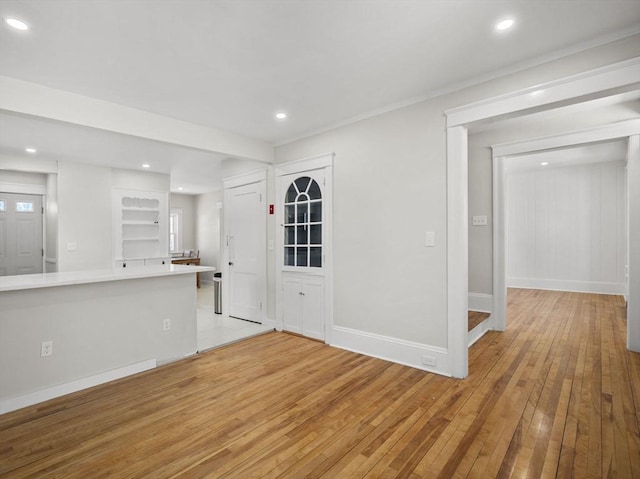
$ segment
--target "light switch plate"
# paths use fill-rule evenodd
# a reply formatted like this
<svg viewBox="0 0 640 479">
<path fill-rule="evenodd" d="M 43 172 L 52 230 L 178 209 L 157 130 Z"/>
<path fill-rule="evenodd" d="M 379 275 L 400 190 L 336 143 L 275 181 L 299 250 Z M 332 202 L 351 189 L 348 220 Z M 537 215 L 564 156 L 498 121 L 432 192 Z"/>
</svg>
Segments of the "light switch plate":
<svg viewBox="0 0 640 479">
<path fill-rule="evenodd" d="M 425 241 L 425 246 L 430 247 L 434 247 L 435 245 L 435 232 L 426 232 Z"/>
</svg>

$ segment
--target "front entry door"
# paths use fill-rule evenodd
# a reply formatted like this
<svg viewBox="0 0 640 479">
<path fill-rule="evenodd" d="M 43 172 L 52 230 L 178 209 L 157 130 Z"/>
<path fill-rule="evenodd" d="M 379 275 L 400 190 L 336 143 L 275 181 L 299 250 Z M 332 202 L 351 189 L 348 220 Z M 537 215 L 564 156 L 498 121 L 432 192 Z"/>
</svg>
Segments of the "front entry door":
<svg viewBox="0 0 640 479">
<path fill-rule="evenodd" d="M 262 317 L 262 308 L 261 293 L 264 280 L 263 276 L 265 249 L 265 240 L 257 230 L 264 213 L 263 202 L 263 183 L 255 183 L 247 185 L 230 188 L 228 199 L 228 234 L 227 238 L 229 253 L 229 316 L 261 323 Z"/>
<path fill-rule="evenodd" d="M 0 276 L 43 273 L 43 229 L 42 196 L 36 195 L 6 193 L 0 193 Z"/>
</svg>

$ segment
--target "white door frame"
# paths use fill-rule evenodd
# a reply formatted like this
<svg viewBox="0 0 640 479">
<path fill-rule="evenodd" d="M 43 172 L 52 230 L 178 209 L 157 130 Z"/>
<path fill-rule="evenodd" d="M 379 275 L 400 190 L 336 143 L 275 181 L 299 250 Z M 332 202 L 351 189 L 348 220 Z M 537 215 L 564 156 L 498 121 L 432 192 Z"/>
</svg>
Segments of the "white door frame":
<svg viewBox="0 0 640 479">
<path fill-rule="evenodd" d="M 640 134 L 640 119 L 619 122 L 564 134 L 538 138 L 492 146 L 493 155 L 493 305 L 491 320 L 491 327 L 502 332 L 506 329 L 507 295 L 506 278 L 506 239 L 505 168 L 505 160 L 512 156 L 572 146 L 581 145 L 603 141 L 625 138 Z M 640 264 L 630 264 L 630 270 L 635 271 L 640 268 Z M 627 337 L 629 341 L 632 328 L 628 328 Z"/>
<path fill-rule="evenodd" d="M 258 170 L 230 177 L 223 179 L 224 200 L 223 205 L 223 226 L 222 263 L 221 267 L 222 277 L 222 315 L 228 315 L 229 309 L 230 294 L 229 283 L 230 274 L 229 261 L 229 243 L 228 239 L 229 223 L 229 199 L 232 188 L 253 184 L 257 183 L 262 198 L 263 204 L 266 204 L 266 192 L 267 168 Z M 267 241 L 267 236 L 266 219 L 267 213 L 265 209 L 259 218 L 258 224 L 256 224 L 256 234 L 263 239 L 262 243 L 265 247 L 261 249 L 261 255 L 259 261 L 259 270 L 258 274 L 260 278 L 259 291 L 260 301 L 262 305 L 260 316 L 263 325 L 267 320 L 267 253 L 266 249 Z"/>
<path fill-rule="evenodd" d="M 523 116 L 535 112 L 553 109 L 563 105 L 582 102 L 606 96 L 612 91 L 637 86 L 640 75 L 640 57 L 635 58 L 496 97 L 445 111 L 447 119 L 447 290 L 448 353 L 450 359 L 452 377 L 463 378 L 468 375 L 468 344 L 467 335 L 468 313 L 468 152 L 467 143 L 468 139 L 467 126 L 493 118 Z"/>
<path fill-rule="evenodd" d="M 325 183 L 322 190 L 323 194 L 323 219 L 324 239 L 323 248 L 324 262 L 323 266 L 324 276 L 324 304 L 325 308 L 324 329 L 325 333 L 324 340 L 327 344 L 331 344 L 333 325 L 333 249 L 332 245 L 333 203 L 333 164 L 334 152 L 293 161 L 277 165 L 275 169 L 275 259 L 274 269 L 276 290 L 275 295 L 276 317 L 275 322 L 277 330 L 283 331 L 283 283 L 281 266 L 284 262 L 284 239 L 281 226 L 284 222 L 284 214 L 282 206 L 285 190 L 280 184 L 280 177 L 292 174 L 298 174 L 314 170 L 324 169 Z"/>
</svg>

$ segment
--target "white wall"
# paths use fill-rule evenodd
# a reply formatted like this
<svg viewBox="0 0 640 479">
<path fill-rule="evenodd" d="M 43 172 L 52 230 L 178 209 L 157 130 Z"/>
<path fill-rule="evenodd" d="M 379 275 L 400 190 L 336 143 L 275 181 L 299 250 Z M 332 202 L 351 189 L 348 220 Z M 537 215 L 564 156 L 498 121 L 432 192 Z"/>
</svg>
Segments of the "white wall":
<svg viewBox="0 0 640 479">
<path fill-rule="evenodd" d="M 560 168 L 541 168 L 531 171 L 508 173 L 506 182 L 507 286 L 516 287 L 623 294 L 625 281 L 626 246 L 625 207 L 625 162 L 609 162 Z"/>
<path fill-rule="evenodd" d="M 112 187 L 111 168 L 61 161 L 58 166 L 58 271 L 76 271 L 81 270 L 111 268 L 113 259 L 112 250 L 112 226 L 111 193 Z M 70 252 L 74 244 L 76 249 Z"/>
<path fill-rule="evenodd" d="M 6 185 L 21 185 L 38 186 L 44 189 L 46 186 L 46 175 L 39 173 L 16 171 L 0 169 L 0 191 L 6 190 Z"/>
<path fill-rule="evenodd" d="M 504 143 L 573 131 L 640 117 L 640 101 L 626 103 L 613 105 L 578 113 L 570 111 L 559 114 L 547 114 L 521 119 L 515 119 L 498 123 L 488 130 L 470 131 L 468 148 L 469 152 L 469 177 L 468 190 L 469 212 L 469 292 L 492 295 L 493 279 L 492 263 L 493 259 L 492 216 L 492 153 L 491 146 Z M 474 215 L 486 215 L 488 219 L 488 226 L 473 226 L 470 219 Z"/>
<path fill-rule="evenodd" d="M 201 265 L 212 266 L 216 267 L 218 271 L 222 270 L 220 262 L 222 257 L 220 250 L 221 241 L 222 209 L 218 207 L 223 201 L 223 191 L 217 191 L 197 196 L 195 200 L 196 204 L 196 243 L 197 247 L 200 251 Z M 212 273 L 200 273 L 201 281 L 212 281 Z"/>
<path fill-rule="evenodd" d="M 182 241 L 181 250 L 198 250 L 196 232 L 196 196 L 172 193 L 170 196 L 170 208 L 179 208 L 182 212 Z"/>
<path fill-rule="evenodd" d="M 227 158 L 222 161 L 221 168 L 222 178 L 224 179 L 266 168 L 271 164 L 254 160 L 233 158 Z"/>
<path fill-rule="evenodd" d="M 290 143 L 276 147 L 276 164 L 335 151 L 334 170 L 334 325 L 353 329 L 386 340 L 388 345 L 416 343 L 442 348 L 447 348 L 446 191 L 446 139 L 444 111 L 456 107 L 640 55 L 640 43 L 637 36 L 574 55 L 398 110 L 383 114 Z M 426 231 L 435 231 L 436 247 L 427 249 L 424 244 Z M 421 365 L 419 357 L 405 360 L 413 365 Z M 270 220 L 270 230 L 278 235 L 278 227 Z"/>
<path fill-rule="evenodd" d="M 141 171 L 114 168 L 111 169 L 112 187 L 127 189 L 150 190 L 155 191 L 168 192 L 170 188 L 170 179 L 169 175 L 165 174 Z"/>
<path fill-rule="evenodd" d="M 31 172 L 44 174 L 47 173 L 57 173 L 57 161 L 53 160 L 31 157 L 26 158 L 23 156 L 15 156 L 8 154 L 0 153 L 0 170 L 7 170 Z"/>
<path fill-rule="evenodd" d="M 65 161 L 60 161 L 58 165 L 58 271 L 71 271 L 109 268 L 113 267 L 112 192 L 113 187 L 169 192 L 169 175 L 118 169 Z M 75 252 L 68 249 L 73 243 L 76 247 Z"/>
<path fill-rule="evenodd" d="M 58 187 L 57 174 L 48 173 L 46 182 L 47 188 L 45 215 L 45 268 L 45 272 L 56 272 L 58 268 L 57 264 L 58 244 Z"/>
<path fill-rule="evenodd" d="M 492 160 L 490 147 L 483 145 L 479 147 L 474 144 L 474 137 L 470 135 L 468 145 L 468 211 L 469 221 L 468 225 L 469 237 L 469 292 L 473 294 L 492 295 L 493 289 L 492 279 L 493 275 L 493 229 L 492 194 L 493 190 L 492 179 Z M 487 225 L 475 226 L 471 223 L 473 216 L 487 216 Z"/>
<path fill-rule="evenodd" d="M 197 348 L 196 313 L 196 295 L 192 274 L 174 275 L 2 292 L 0 323 L 0 413 L 21 407 L 108 380 L 109 374 L 123 367 L 128 375 L 142 362 L 151 362 L 150 367 L 195 353 Z M 40 358 L 41 341 L 53 341 L 53 356 Z M 163 321 L 166 317 L 171 320 L 169 331 L 163 330 Z"/>
<path fill-rule="evenodd" d="M 640 134 L 629 137 L 627 164 L 627 169 L 628 215 L 627 222 L 629 235 L 628 248 L 629 280 L 628 284 L 629 292 L 636 292 L 628 296 L 627 313 L 628 336 L 627 345 L 630 350 L 640 353 L 640 295 L 636 293 L 640 290 L 640 269 L 632 265 L 640 265 Z"/>
<path fill-rule="evenodd" d="M 183 121 L 121 105 L 0 75 L 0 109 L 20 114 L 45 118 L 129 135 L 243 158 L 252 158 L 271 163 L 273 157 L 273 146 L 266 141 Z"/>
<path fill-rule="evenodd" d="M 382 115 L 276 149 L 277 162 L 299 159 L 332 151 L 336 153 L 334 161 L 334 322 L 336 326 L 446 348 L 446 212 L 445 126 L 443 112 L 446 104 L 442 98 Z M 436 233 L 436 248 L 426 248 L 424 243 L 427 230 Z M 277 225 L 274 234 L 280 234 Z"/>
</svg>

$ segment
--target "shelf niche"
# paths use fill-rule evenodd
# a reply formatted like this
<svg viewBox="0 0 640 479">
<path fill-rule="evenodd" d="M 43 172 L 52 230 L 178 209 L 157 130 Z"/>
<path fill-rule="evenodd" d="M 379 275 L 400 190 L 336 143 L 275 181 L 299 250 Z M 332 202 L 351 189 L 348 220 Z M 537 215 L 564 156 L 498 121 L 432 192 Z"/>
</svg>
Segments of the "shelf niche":
<svg viewBox="0 0 640 479">
<path fill-rule="evenodd" d="M 128 261 L 131 265 L 148 263 L 133 260 L 169 259 L 168 246 L 168 194 L 164 192 L 133 190 L 114 188 L 113 193 L 114 243 L 114 261 L 117 266 L 126 265 Z"/>
</svg>

